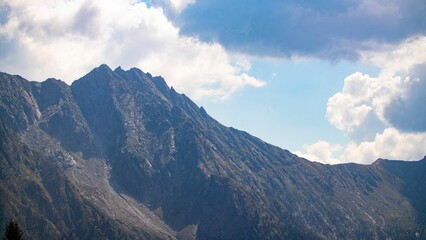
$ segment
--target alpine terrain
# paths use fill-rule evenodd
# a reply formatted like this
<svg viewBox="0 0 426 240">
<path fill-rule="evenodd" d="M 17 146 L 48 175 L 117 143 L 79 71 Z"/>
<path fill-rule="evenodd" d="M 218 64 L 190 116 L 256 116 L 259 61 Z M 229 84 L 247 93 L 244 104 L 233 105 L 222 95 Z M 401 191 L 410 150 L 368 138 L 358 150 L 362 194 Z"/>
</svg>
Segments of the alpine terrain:
<svg viewBox="0 0 426 240">
<path fill-rule="evenodd" d="M 113 70 L 103 64 L 69 86 L 60 80 L 50 79 L 43 82 L 31 82 L 19 76 L 0 72 L 0 226 L 15 219 L 24 231 L 26 239 L 426 239 L 426 159 L 413 162 L 394 161 L 379 159 L 370 165 L 347 164 L 327 165 L 309 161 L 265 142 L 245 132 L 223 126 L 185 96 L 170 88 L 162 77 L 154 77 L 135 68 L 126 71 L 120 68 Z"/>
</svg>

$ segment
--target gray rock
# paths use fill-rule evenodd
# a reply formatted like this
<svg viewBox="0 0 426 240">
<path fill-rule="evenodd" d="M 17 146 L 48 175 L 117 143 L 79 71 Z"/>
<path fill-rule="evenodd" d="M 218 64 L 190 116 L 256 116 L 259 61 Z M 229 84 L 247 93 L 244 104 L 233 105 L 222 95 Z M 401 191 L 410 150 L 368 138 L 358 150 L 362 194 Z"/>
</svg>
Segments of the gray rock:
<svg viewBox="0 0 426 240">
<path fill-rule="evenodd" d="M 119 67 L 113 71 L 107 65 L 101 65 L 69 86 L 59 80 L 49 79 L 42 83 L 29 82 L 21 77 L 0 73 L 0 224 L 16 217 L 25 230 L 28 238 L 48 239 L 383 239 L 387 238 L 400 239 L 426 238 L 426 160 L 411 162 L 380 160 L 371 165 L 344 164 L 332 166 L 311 162 L 236 129 L 225 127 L 209 116 L 204 108 L 200 108 L 187 97 L 168 87 L 162 77 L 154 77 L 135 68 L 125 71 Z"/>
</svg>

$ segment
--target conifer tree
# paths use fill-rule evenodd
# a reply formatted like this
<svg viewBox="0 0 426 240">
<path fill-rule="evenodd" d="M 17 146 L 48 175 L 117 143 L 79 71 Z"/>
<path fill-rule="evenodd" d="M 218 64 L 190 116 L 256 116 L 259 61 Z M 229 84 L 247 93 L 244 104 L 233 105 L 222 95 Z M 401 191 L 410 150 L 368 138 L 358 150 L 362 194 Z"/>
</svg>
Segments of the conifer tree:
<svg viewBox="0 0 426 240">
<path fill-rule="evenodd" d="M 11 220 L 7 225 L 6 223 L 6 228 L 5 235 L 3 238 L 3 240 L 22 240 L 23 238 L 23 231 L 19 226 L 19 224 L 15 221 Z"/>
</svg>

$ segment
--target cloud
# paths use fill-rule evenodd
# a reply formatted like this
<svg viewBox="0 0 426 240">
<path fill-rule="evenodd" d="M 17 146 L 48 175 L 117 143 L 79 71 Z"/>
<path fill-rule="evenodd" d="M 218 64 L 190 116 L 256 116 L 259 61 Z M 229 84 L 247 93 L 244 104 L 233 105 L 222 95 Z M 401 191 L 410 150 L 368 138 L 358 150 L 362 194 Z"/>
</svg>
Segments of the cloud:
<svg viewBox="0 0 426 240">
<path fill-rule="evenodd" d="M 410 38 L 400 44 L 395 46 L 390 44 L 382 45 L 376 45 L 373 50 L 361 52 L 361 57 L 362 61 L 380 67 L 383 71 L 388 72 L 392 74 L 396 72 L 401 72 L 406 73 L 415 66 L 426 62 L 426 54 L 422 54 L 426 52 L 426 35 L 421 36 Z"/>
<path fill-rule="evenodd" d="M 180 14 L 185 8 L 192 4 L 196 2 L 196 0 L 153 0 L 151 1 L 147 1 L 151 4 L 155 6 L 161 7 L 166 13 L 170 17 L 174 17 L 177 15 L 175 14 Z"/>
<path fill-rule="evenodd" d="M 328 164 L 336 164 L 341 162 L 340 160 L 334 157 L 342 148 L 343 147 L 338 144 L 333 145 L 325 141 L 319 141 L 315 143 L 310 145 L 304 145 L 303 147 L 303 151 L 296 151 L 295 154 L 301 157 L 303 157 L 312 161 L 316 161 Z"/>
<path fill-rule="evenodd" d="M 376 135 L 373 141 L 366 141 L 358 144 L 353 142 L 347 146 L 342 156 L 340 156 L 340 162 L 355 162 L 368 164 L 379 158 L 403 160 L 421 160 L 426 154 L 426 133 L 407 133 L 401 132 L 394 128 L 386 128 L 383 132 Z"/>
<path fill-rule="evenodd" d="M 148 7 L 147 3 L 130 0 L 112 0 L 107 2 L 99 0 L 89 1 L 84 0 L 66 1 L 37 0 L 25 1 L 0 2 L 0 12 L 7 12 L 7 16 L 2 18 L 0 24 L 0 71 L 21 74 L 31 80 L 43 80 L 49 77 L 57 77 L 69 83 L 86 73 L 95 66 L 106 63 L 112 67 L 119 66 L 126 68 L 136 66 L 155 75 L 161 74 L 176 89 L 194 98 L 206 97 L 227 98 L 233 93 L 245 87 L 261 87 L 266 83 L 250 76 L 246 72 L 250 66 L 241 66 L 237 60 L 244 57 L 240 55 L 237 57 L 226 52 L 222 46 L 216 43 L 207 43 L 193 37 L 181 37 L 178 30 L 167 18 L 160 7 Z M 172 1 L 176 9 L 185 7 L 193 1 Z"/>
<path fill-rule="evenodd" d="M 389 105 L 385 109 L 385 116 L 391 124 L 402 131 L 415 132 L 426 132 L 426 63 L 415 66 L 410 72 L 410 76 L 414 79 L 410 85 L 405 89 L 404 94 L 394 97 Z"/>
<path fill-rule="evenodd" d="M 336 164 L 354 162 L 364 164 L 370 164 L 379 158 L 399 160 L 407 160 L 409 161 L 422 159 L 426 154 L 426 133 L 412 133 L 402 132 L 394 128 L 390 127 L 376 134 L 373 140 L 357 142 L 351 141 L 347 146 L 342 146 L 338 144 L 332 144 L 323 140 L 317 142 L 310 145 L 305 145 L 301 151 L 296 151 L 295 154 L 310 160 L 328 164 Z"/>
<path fill-rule="evenodd" d="M 334 162 L 347 162 L 370 163 L 379 158 L 384 158 L 408 160 L 419 160 L 426 154 L 426 36 L 408 40 L 395 47 L 386 46 L 375 52 L 366 52 L 362 53 L 364 59 L 368 62 L 373 63 L 382 69 L 376 78 L 360 72 L 354 73 L 345 78 L 343 89 L 329 98 L 327 105 L 326 117 L 328 121 L 347 136 L 350 142 L 347 146 L 343 147 L 344 153 L 336 157 L 332 157 L 336 154 L 331 143 L 321 141 L 305 147 L 299 154 L 303 156 L 309 156 L 313 160 L 329 163 Z M 318 150 L 320 145 L 324 149 Z"/>
<path fill-rule="evenodd" d="M 329 98 L 327 105 L 327 110 L 326 114 L 327 120 L 337 128 L 347 134 L 351 139 L 357 141 L 374 139 L 376 133 L 382 131 L 387 127 L 394 127 L 401 131 L 426 131 L 426 86 L 426 37 L 411 40 L 406 42 L 385 53 L 379 51 L 370 57 L 370 61 L 382 68 L 378 76 L 374 77 L 358 72 L 352 74 L 344 79 L 344 85 L 342 90 Z"/>
<path fill-rule="evenodd" d="M 383 132 L 377 133 L 375 137 L 371 141 L 351 142 L 346 146 L 342 146 L 338 144 L 331 144 L 328 142 L 322 140 L 312 144 L 303 146 L 303 150 L 295 152 L 298 156 L 306 158 L 312 161 L 316 161 L 327 164 L 335 164 L 353 162 L 364 164 L 370 164 L 379 158 L 401 160 L 421 160 L 426 154 L 426 133 L 412 133 L 402 132 L 394 128 L 385 128 Z"/>
<path fill-rule="evenodd" d="M 426 31 L 426 19 L 423 15 L 426 11 L 426 2 L 422 0 L 337 0 L 328 1 L 308 0 L 303 1 L 291 0 L 274 0 L 261 2 L 252 0 L 236 0 L 232 1 L 220 0 L 200 0 L 184 8 L 179 15 L 174 18 L 175 23 L 180 27 L 182 33 L 191 36 L 197 36 L 206 41 L 218 41 L 228 49 L 259 56 L 287 57 L 292 56 L 311 56 L 335 60 L 344 59 L 357 59 L 364 50 L 373 49 L 378 45 L 398 43 L 414 36 L 424 35 Z"/>
<path fill-rule="evenodd" d="M 367 140 L 372 138 L 378 130 L 383 130 L 389 123 L 385 116 L 385 110 L 396 97 L 402 95 L 405 90 L 414 80 L 410 78 L 406 78 L 398 76 L 379 75 L 378 77 L 370 77 L 369 75 L 358 72 L 345 78 L 343 90 L 329 98 L 327 105 L 327 110 L 326 114 L 327 120 L 337 128 L 345 133 L 354 140 Z"/>
<path fill-rule="evenodd" d="M 417 132 L 426 132 L 426 126 L 426 96 L 426 36 L 410 39 L 397 47 L 387 46 L 381 47 L 379 51 L 373 52 L 367 52 L 363 53 L 363 60 L 382 68 L 382 75 L 399 75 L 408 77 L 412 80 L 402 88 L 401 94 L 395 95 L 389 104 L 384 109 L 384 116 L 391 125 L 402 131 Z"/>
</svg>

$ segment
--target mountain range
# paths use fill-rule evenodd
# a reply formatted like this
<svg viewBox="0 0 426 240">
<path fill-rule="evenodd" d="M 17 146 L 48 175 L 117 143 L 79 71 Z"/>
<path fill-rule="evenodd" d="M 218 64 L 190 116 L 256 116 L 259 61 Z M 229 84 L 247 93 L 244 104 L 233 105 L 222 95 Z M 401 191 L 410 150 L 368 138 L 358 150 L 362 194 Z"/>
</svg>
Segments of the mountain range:
<svg viewBox="0 0 426 240">
<path fill-rule="evenodd" d="M 113 71 L 106 65 L 101 65 L 69 85 L 55 78 L 40 82 L 29 81 L 19 76 L 0 72 L 0 224 L 4 226 L 11 219 L 16 220 L 24 230 L 27 239 L 426 239 L 426 158 L 411 162 L 379 159 L 370 165 L 349 164 L 327 165 L 303 159 L 288 151 L 269 144 L 243 131 L 224 126 L 211 117 L 203 107 L 199 107 L 186 96 L 169 87 L 162 77 L 155 77 L 136 68 L 125 71 L 119 67 Z"/>
</svg>

